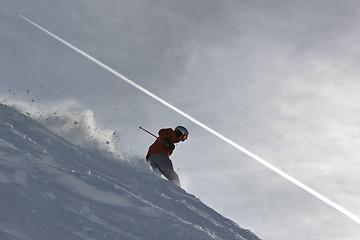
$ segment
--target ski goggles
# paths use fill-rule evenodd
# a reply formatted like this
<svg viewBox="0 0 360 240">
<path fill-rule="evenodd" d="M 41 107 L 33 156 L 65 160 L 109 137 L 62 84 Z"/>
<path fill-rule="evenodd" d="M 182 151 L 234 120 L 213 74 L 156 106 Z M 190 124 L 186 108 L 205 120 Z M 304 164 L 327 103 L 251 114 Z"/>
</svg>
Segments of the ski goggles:
<svg viewBox="0 0 360 240">
<path fill-rule="evenodd" d="M 182 141 L 185 141 L 188 137 L 186 134 L 184 135 L 182 135 Z"/>
</svg>

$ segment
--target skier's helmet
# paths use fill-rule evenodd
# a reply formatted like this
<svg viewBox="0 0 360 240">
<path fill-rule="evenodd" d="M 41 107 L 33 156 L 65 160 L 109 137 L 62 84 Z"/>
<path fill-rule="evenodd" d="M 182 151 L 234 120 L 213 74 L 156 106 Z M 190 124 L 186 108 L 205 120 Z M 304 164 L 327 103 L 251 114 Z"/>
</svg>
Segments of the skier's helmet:
<svg viewBox="0 0 360 240">
<path fill-rule="evenodd" d="M 188 137 L 189 134 L 187 129 L 185 127 L 181 126 L 177 126 L 175 129 L 176 132 L 180 135 L 181 135 L 181 141 L 185 141 Z"/>
</svg>

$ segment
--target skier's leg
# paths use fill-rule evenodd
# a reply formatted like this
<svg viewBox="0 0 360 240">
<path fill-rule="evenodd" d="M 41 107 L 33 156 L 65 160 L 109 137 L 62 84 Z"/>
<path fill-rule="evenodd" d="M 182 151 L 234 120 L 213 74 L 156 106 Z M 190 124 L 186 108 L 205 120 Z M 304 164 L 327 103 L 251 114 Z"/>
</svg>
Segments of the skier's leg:
<svg viewBox="0 0 360 240">
<path fill-rule="evenodd" d="M 150 156 L 149 156 L 148 160 L 153 168 L 153 169 L 157 169 L 169 180 L 179 186 L 180 186 L 180 183 L 179 178 L 175 171 L 173 170 L 173 166 L 171 160 L 165 155 L 159 154 L 155 154 Z"/>
<path fill-rule="evenodd" d="M 152 167 L 153 170 L 160 170 L 159 167 L 155 161 L 156 157 L 157 154 L 149 156 L 146 160 L 148 161 L 146 162 L 149 162 L 151 167 Z"/>
<path fill-rule="evenodd" d="M 166 169 L 161 169 L 162 174 L 170 181 L 174 183 L 180 187 L 181 187 L 179 178 L 177 174 L 174 170 L 170 169 L 168 169 L 164 168 Z"/>
</svg>

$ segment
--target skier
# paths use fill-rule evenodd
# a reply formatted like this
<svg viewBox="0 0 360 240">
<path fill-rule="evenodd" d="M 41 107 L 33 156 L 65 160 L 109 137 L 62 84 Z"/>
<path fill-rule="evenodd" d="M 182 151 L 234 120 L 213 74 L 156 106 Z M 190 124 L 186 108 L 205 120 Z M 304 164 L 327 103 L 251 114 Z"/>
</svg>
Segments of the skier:
<svg viewBox="0 0 360 240">
<path fill-rule="evenodd" d="M 149 162 L 151 166 L 154 170 L 159 170 L 166 178 L 180 187 L 180 183 L 179 178 L 176 172 L 174 171 L 172 162 L 169 157 L 172 153 L 175 148 L 175 143 L 186 140 L 188 136 L 188 132 L 186 128 L 182 126 L 177 126 L 174 130 L 170 128 L 162 129 L 159 132 L 159 136 L 155 142 L 150 146 L 148 152 L 146 156 L 147 162 Z"/>
</svg>

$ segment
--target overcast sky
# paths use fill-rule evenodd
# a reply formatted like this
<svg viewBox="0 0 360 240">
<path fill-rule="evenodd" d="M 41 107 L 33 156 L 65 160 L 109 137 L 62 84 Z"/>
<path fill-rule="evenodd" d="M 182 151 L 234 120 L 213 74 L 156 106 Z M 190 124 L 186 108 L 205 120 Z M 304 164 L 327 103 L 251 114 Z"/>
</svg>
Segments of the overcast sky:
<svg viewBox="0 0 360 240">
<path fill-rule="evenodd" d="M 0 0 L 0 76 L 2 101 L 11 98 L 20 98 L 35 106 L 55 103 L 65 108 L 68 100 L 76 102 L 78 109 L 92 110 L 99 126 L 120 132 L 119 146 L 128 158 L 143 157 L 154 138 L 138 130 L 139 125 L 156 133 L 160 128 L 184 125 L 190 132 L 188 141 L 177 145 L 172 159 L 185 189 L 225 216 L 254 232 L 263 239 L 304 239 L 351 240 L 360 239 L 360 226 L 350 219 L 186 119 L 115 77 L 19 18 L 21 14 L 63 38 L 121 73 L 135 82 L 281 169 L 360 217 L 360 162 L 359 158 L 360 130 L 360 83 L 359 79 L 360 47 L 360 2 L 323 0 L 302 1 L 192 0 L 187 1 L 163 0 L 109 0 L 105 1 L 65 0 Z"/>
</svg>

